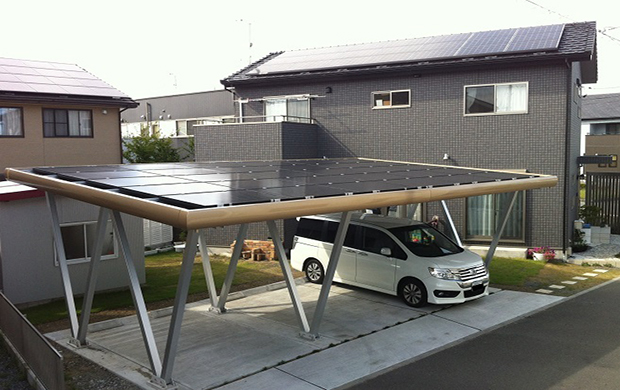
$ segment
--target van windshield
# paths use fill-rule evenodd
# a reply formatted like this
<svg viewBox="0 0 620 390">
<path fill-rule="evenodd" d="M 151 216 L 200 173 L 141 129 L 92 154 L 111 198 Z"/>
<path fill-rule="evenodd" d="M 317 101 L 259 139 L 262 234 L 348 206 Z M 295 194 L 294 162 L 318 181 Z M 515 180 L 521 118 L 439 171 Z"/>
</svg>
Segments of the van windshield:
<svg viewBox="0 0 620 390">
<path fill-rule="evenodd" d="M 427 225 L 414 225 L 388 229 L 396 237 L 415 255 L 423 257 L 436 257 L 454 254 L 463 252 L 463 249 L 458 246 L 436 229 Z"/>
</svg>

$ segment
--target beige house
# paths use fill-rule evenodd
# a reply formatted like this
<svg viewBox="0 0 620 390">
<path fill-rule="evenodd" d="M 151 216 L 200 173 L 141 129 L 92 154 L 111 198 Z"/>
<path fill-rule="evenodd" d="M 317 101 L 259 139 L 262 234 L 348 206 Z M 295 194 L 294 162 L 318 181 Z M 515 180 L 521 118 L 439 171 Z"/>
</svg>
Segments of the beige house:
<svg viewBox="0 0 620 390">
<path fill-rule="evenodd" d="M 5 167 L 109 164 L 122 163 L 121 151 L 120 112 L 139 105 L 129 97 L 76 65 L 0 58 L 0 289 L 14 304 L 28 304 L 62 297 L 64 292 L 52 232 L 49 226 L 49 212 L 43 192 L 3 180 Z M 98 209 L 91 205 L 58 196 L 59 222 L 70 273 L 74 280 L 74 293 L 83 294 L 88 273 L 90 258 L 89 246 L 92 242 Z M 127 278 L 118 276 L 125 267 L 125 259 L 109 223 L 109 230 L 101 265 L 104 273 L 97 286 L 97 291 L 126 288 L 128 284 Z M 130 241 L 132 255 L 139 281 L 145 282 L 142 218 L 123 216 Z"/>
<path fill-rule="evenodd" d="M 137 107 L 138 103 L 123 93 L 76 65 L 60 63 L 0 58 L 0 173 L 7 167 L 16 167 L 121 163 L 120 113 L 125 109 Z"/>
</svg>

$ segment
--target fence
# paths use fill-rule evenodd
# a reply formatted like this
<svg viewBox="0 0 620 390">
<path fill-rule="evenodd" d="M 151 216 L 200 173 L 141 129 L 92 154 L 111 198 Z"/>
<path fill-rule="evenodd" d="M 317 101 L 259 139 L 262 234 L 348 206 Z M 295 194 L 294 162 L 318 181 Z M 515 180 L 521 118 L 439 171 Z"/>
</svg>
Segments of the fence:
<svg viewBox="0 0 620 390">
<path fill-rule="evenodd" d="M 586 177 L 586 204 L 599 207 L 601 211 L 601 220 L 609 225 L 613 234 L 620 234 L 620 173 L 588 173 Z"/>
<path fill-rule="evenodd" d="M 15 350 L 26 363 L 36 377 L 47 390 L 65 390 L 63 363 L 62 357 L 58 351 L 52 347 L 42 334 L 36 329 L 2 293 L 0 293 L 0 329 Z"/>
</svg>

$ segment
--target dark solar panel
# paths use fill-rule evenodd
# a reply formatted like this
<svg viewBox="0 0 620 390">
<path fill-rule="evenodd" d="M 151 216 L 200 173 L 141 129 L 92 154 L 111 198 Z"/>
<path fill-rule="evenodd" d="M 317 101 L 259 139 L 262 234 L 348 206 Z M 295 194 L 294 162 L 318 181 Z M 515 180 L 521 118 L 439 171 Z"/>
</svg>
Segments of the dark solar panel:
<svg viewBox="0 0 620 390">
<path fill-rule="evenodd" d="M 504 54 L 513 52 L 557 50 L 564 25 L 551 25 L 480 32 L 439 36 L 393 41 L 321 48 L 284 52 L 247 73 L 251 75 L 255 75 L 342 68 L 388 64 L 431 60 L 460 57 Z"/>
<path fill-rule="evenodd" d="M 302 199 L 409 190 L 414 189 L 512 180 L 531 177 L 527 174 L 496 172 L 464 168 L 360 159 L 321 159 L 317 160 L 296 160 L 241 162 L 136 164 L 74 167 L 45 167 L 32 169 L 34 173 L 105 190 L 112 190 L 142 199 L 148 199 L 189 209 L 205 208 Z"/>
</svg>

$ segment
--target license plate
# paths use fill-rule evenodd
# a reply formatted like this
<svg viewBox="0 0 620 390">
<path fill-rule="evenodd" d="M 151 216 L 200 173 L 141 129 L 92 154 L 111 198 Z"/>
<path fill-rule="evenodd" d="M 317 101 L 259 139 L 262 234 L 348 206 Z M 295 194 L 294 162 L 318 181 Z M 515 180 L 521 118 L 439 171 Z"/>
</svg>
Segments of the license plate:
<svg viewBox="0 0 620 390">
<path fill-rule="evenodd" d="M 484 281 L 482 280 L 479 280 L 472 282 L 472 287 L 475 286 L 477 286 L 483 284 Z"/>
</svg>

